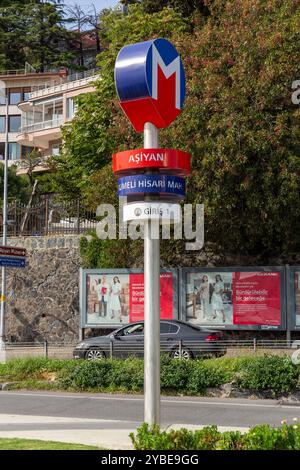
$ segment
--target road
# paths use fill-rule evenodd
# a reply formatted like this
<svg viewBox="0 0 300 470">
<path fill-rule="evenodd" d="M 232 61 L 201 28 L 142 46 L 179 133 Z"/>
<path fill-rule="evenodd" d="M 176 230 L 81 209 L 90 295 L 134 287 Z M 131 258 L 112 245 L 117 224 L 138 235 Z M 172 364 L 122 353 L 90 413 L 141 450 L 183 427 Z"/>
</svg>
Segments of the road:
<svg viewBox="0 0 300 470">
<path fill-rule="evenodd" d="M 143 420 L 143 396 L 97 394 L 77 393 L 0 391 L 0 437 L 7 436 L 14 436 L 64 440 L 68 442 L 101 443 L 112 448 L 115 441 L 117 448 L 128 448 L 130 444 L 127 437 L 130 430 L 134 430 Z M 242 430 L 254 425 L 262 423 L 268 423 L 272 425 L 279 425 L 284 418 L 292 424 L 294 418 L 300 419 L 300 406 L 294 405 L 280 404 L 275 400 L 226 399 L 197 397 L 162 397 L 162 425 L 179 427 L 183 425 L 191 428 L 214 424 L 223 429 L 231 429 L 238 428 Z"/>
</svg>

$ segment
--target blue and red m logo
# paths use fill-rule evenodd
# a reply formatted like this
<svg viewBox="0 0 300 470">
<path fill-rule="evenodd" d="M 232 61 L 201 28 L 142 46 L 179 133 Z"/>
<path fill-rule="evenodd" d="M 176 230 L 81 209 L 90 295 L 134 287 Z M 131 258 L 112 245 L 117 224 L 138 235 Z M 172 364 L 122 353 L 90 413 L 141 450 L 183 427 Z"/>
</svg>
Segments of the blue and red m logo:
<svg viewBox="0 0 300 470">
<path fill-rule="evenodd" d="M 115 71 L 115 79 L 121 107 L 137 131 L 142 131 L 145 123 L 149 121 L 161 129 L 171 124 L 182 110 L 185 94 L 185 79 L 183 66 L 179 54 L 171 43 L 164 39 L 156 39 L 156 40 L 139 43 L 127 46 L 121 49 L 116 62 Z"/>
</svg>

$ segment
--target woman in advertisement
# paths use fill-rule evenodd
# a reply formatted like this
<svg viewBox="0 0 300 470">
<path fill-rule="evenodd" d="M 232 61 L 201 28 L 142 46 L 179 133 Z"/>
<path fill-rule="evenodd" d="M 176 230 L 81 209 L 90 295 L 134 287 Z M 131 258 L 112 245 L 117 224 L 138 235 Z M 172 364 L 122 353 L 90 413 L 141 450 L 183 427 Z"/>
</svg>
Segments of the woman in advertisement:
<svg viewBox="0 0 300 470">
<path fill-rule="evenodd" d="M 120 304 L 121 285 L 118 276 L 113 277 L 113 283 L 111 287 L 111 291 L 110 308 L 112 312 L 111 320 L 112 319 L 116 316 L 114 315 L 119 315 L 119 319 L 121 323 L 122 322 L 121 303 Z"/>
<path fill-rule="evenodd" d="M 207 275 L 203 275 L 200 286 L 199 290 L 199 294 L 201 302 L 201 307 L 203 318 L 204 319 L 208 318 L 209 310 L 209 280 Z"/>
<path fill-rule="evenodd" d="M 223 322 L 224 324 L 226 320 L 224 312 L 224 307 L 223 302 L 222 295 L 224 291 L 224 284 L 221 275 L 217 274 L 215 277 L 216 282 L 213 285 L 213 291 L 211 299 L 212 308 L 214 312 L 213 319 L 216 319 L 217 315 L 217 311 L 220 311 L 222 315 Z"/>
</svg>

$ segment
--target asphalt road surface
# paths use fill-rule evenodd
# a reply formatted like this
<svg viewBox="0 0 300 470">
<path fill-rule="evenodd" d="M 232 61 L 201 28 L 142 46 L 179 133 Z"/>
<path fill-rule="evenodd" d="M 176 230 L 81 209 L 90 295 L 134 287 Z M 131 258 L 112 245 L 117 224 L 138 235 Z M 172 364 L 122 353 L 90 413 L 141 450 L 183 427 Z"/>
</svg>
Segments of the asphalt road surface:
<svg viewBox="0 0 300 470">
<path fill-rule="evenodd" d="M 54 418 L 47 420 L 47 429 L 54 429 L 58 422 L 55 418 L 67 418 L 66 425 L 69 430 L 73 425 L 71 418 L 75 420 L 74 426 L 84 428 L 116 429 L 117 423 L 122 423 L 122 429 L 133 429 L 143 421 L 143 396 L 76 393 L 41 392 L 12 392 L 0 391 L 0 416 L 14 415 L 19 417 L 19 423 L 13 420 L 9 423 L 0 421 L 0 431 L 20 429 L 37 428 L 41 425 L 33 419 L 25 424 L 26 416 Z M 300 407 L 295 404 L 281 404 L 275 400 L 228 399 L 196 397 L 162 397 L 161 421 L 164 426 L 183 424 L 190 425 L 214 425 L 232 427 L 247 427 L 263 423 L 268 423 L 277 427 L 284 418 L 292 424 L 294 418 L 300 419 Z M 20 416 L 24 417 L 24 423 L 20 422 Z M 60 430 L 64 425 L 63 420 L 60 424 Z"/>
</svg>

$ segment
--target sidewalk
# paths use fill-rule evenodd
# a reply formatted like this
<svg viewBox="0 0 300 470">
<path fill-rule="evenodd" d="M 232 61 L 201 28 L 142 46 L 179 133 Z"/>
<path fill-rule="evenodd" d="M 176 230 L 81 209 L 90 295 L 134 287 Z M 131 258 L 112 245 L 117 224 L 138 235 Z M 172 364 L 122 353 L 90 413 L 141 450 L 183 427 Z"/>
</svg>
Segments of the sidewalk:
<svg viewBox="0 0 300 470">
<path fill-rule="evenodd" d="M 117 449 L 124 450 L 133 449 L 131 441 L 129 437 L 129 432 L 135 432 L 136 428 L 131 423 L 123 421 L 110 420 L 72 418 L 67 418 L 43 416 L 0 414 L 0 438 L 18 438 L 33 439 L 90 445 L 102 447 L 108 449 Z M 177 423 L 169 427 L 176 429 L 183 427 L 190 429 L 199 429 L 204 426 L 198 425 L 190 425 Z M 243 428 L 219 426 L 219 431 L 236 430 L 244 432 L 249 428 Z"/>
</svg>

